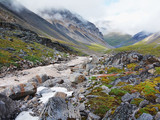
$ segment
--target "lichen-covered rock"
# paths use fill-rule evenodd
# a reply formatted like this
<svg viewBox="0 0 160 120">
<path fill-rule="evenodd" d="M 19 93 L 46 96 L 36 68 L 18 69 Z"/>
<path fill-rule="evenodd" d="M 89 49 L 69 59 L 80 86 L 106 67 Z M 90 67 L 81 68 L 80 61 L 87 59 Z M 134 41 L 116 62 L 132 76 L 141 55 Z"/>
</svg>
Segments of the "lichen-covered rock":
<svg viewBox="0 0 160 120">
<path fill-rule="evenodd" d="M 139 107 L 143 108 L 144 107 L 149 104 L 149 101 L 145 100 L 141 102 L 140 101 Z"/>
<path fill-rule="evenodd" d="M 12 99 L 19 99 L 28 95 L 32 95 L 36 93 L 37 89 L 37 87 L 35 83 L 24 83 L 26 84 L 21 84 L 14 86 L 9 87 L 5 89 L 2 93 L 3 95 L 7 95 L 6 96 L 11 98 Z"/>
<path fill-rule="evenodd" d="M 74 107 L 70 102 L 66 103 L 66 102 L 63 98 L 57 97 L 54 97 L 50 98 L 44 109 L 44 110 L 41 115 L 40 118 L 40 120 L 57 120 L 62 119 L 60 120 L 75 119 L 81 119 L 80 113 L 79 110 Z"/>
<path fill-rule="evenodd" d="M 87 120 L 100 120 L 100 117 L 92 113 L 89 113 Z"/>
<path fill-rule="evenodd" d="M 75 74 L 71 74 L 69 79 L 70 79 L 71 82 L 76 84 L 84 82 L 86 79 L 86 78 L 83 74 L 77 73 L 73 73 Z"/>
<path fill-rule="evenodd" d="M 15 116 L 19 110 L 18 106 L 17 108 L 17 103 L 15 102 L 11 99 L 1 94 L 0 95 L 0 120 L 8 120 L 13 119 L 17 116 Z"/>
<path fill-rule="evenodd" d="M 138 93 L 133 93 L 131 94 L 127 93 L 123 96 L 122 96 L 121 100 L 124 102 L 127 102 L 133 99 L 134 98 L 135 98 L 139 97 L 140 93 L 136 92 Z"/>
<path fill-rule="evenodd" d="M 35 85 L 39 85 L 43 83 L 50 78 L 45 74 L 41 74 L 43 75 L 37 75 L 27 82 L 33 82 L 37 84 Z"/>
<path fill-rule="evenodd" d="M 126 102 L 125 103 L 121 103 L 121 105 L 115 110 L 114 114 L 107 113 L 103 119 L 101 120 L 128 120 L 129 118 L 132 119 L 132 116 L 131 116 L 136 109 L 137 109 L 136 106 L 130 104 Z"/>
</svg>

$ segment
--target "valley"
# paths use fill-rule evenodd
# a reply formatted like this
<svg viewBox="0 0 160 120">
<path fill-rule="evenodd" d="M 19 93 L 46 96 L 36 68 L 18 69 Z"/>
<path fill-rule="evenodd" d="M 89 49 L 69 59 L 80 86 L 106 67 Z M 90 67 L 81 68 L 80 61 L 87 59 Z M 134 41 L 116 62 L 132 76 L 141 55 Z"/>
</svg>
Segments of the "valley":
<svg viewBox="0 0 160 120">
<path fill-rule="evenodd" d="M 36 12 L 22 5 L 21 2 L 10 0 L 0 0 L 0 120 L 160 120 L 160 36 L 160 32 L 149 32 L 142 30 L 134 34 L 124 33 L 123 31 L 119 32 L 117 30 L 113 31 L 110 21 L 91 22 L 70 10 L 63 8 L 63 9 L 51 7 L 41 9 Z"/>
</svg>

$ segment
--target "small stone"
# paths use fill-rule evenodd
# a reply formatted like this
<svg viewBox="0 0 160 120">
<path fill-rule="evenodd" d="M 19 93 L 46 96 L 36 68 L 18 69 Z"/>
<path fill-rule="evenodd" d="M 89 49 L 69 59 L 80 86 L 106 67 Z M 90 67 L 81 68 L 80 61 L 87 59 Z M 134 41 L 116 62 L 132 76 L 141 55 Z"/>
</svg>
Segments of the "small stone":
<svg viewBox="0 0 160 120">
<path fill-rule="evenodd" d="M 155 69 L 151 69 L 147 71 L 150 73 L 153 74 L 157 71 Z"/>
<path fill-rule="evenodd" d="M 106 86 L 105 87 L 103 84 L 102 89 L 106 91 L 104 92 L 107 94 L 112 90 L 110 89 Z"/>
<path fill-rule="evenodd" d="M 88 95 L 85 97 L 90 98 L 95 98 L 100 96 L 94 95 Z"/>
<path fill-rule="evenodd" d="M 100 120 L 100 117 L 92 113 L 89 113 L 87 120 Z"/>
<path fill-rule="evenodd" d="M 67 96 L 67 94 L 62 92 L 57 92 L 55 95 L 55 97 L 59 97 L 65 99 Z"/>
<path fill-rule="evenodd" d="M 160 112 L 158 112 L 155 117 L 155 120 L 160 120 Z"/>
<path fill-rule="evenodd" d="M 144 113 L 136 120 L 153 120 L 153 116 L 149 114 L 145 113 Z"/>
<path fill-rule="evenodd" d="M 85 109 L 85 104 L 83 102 L 81 105 L 80 103 L 79 109 L 80 111 L 84 111 Z"/>
<path fill-rule="evenodd" d="M 156 103 L 160 103 L 160 98 L 157 98 L 156 101 Z"/>
<path fill-rule="evenodd" d="M 139 107 L 143 108 L 144 107 L 149 104 L 149 101 L 145 100 L 144 100 L 140 102 Z"/>
</svg>

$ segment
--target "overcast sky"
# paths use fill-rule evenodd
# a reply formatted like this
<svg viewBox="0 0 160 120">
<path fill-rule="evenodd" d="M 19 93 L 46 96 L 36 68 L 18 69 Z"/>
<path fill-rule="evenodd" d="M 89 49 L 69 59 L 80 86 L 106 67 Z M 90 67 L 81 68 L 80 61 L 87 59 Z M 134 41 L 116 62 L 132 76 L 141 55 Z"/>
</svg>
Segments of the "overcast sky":
<svg viewBox="0 0 160 120">
<path fill-rule="evenodd" d="M 80 15 L 84 18 L 92 22 L 95 22 L 101 20 L 111 21 L 111 25 L 112 29 L 118 30 L 127 33 L 134 34 L 142 30 L 144 30 L 152 32 L 160 31 L 160 0 L 17 0 L 20 2 L 25 6 L 31 10 L 35 12 L 36 12 L 41 9 L 48 8 L 65 8 L 70 10 Z"/>
</svg>

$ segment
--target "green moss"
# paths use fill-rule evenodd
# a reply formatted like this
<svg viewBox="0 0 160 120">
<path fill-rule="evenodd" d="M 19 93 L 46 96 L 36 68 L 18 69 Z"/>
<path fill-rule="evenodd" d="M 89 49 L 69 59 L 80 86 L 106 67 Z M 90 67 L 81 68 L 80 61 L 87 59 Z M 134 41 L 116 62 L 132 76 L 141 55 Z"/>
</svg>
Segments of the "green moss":
<svg viewBox="0 0 160 120">
<path fill-rule="evenodd" d="M 137 118 L 144 113 L 148 113 L 154 116 L 155 115 L 156 115 L 158 111 L 157 111 L 155 107 L 158 107 L 156 108 L 160 109 L 160 104 L 154 104 L 156 105 L 149 104 L 151 105 L 147 105 L 147 106 L 140 109 L 136 114 L 136 118 Z"/>
<path fill-rule="evenodd" d="M 134 98 L 133 100 L 132 98 L 131 104 L 135 104 L 135 105 L 139 106 L 140 102 L 141 102 L 145 99 L 138 98 Z"/>
<path fill-rule="evenodd" d="M 24 60 L 28 60 L 35 63 L 38 61 L 43 61 L 43 58 L 47 58 L 49 57 L 53 58 L 54 56 L 54 50 L 40 44 L 36 43 L 30 44 L 32 43 L 26 43 L 21 40 L 15 38 L 11 38 L 14 39 L 13 42 L 12 42 L 8 40 L 4 40 L 0 39 L 0 62 L 1 66 L 4 66 L 17 65 L 16 62 L 19 61 Z M 22 54 L 21 51 L 22 50 L 26 53 L 24 57 L 19 57 L 19 54 Z M 14 51 L 7 51 L 6 48 L 12 48 L 16 50 Z M 29 49 L 29 48 L 33 48 L 34 49 Z"/>
<path fill-rule="evenodd" d="M 107 72 L 108 74 L 113 73 L 123 73 L 125 71 L 123 69 L 115 68 L 116 67 L 112 67 L 108 69 L 107 68 Z"/>
<path fill-rule="evenodd" d="M 97 80 L 97 77 L 95 76 L 90 77 L 91 80 Z"/>
<path fill-rule="evenodd" d="M 155 74 L 160 74 L 160 67 L 155 67 L 155 71 L 156 70 Z"/>
<path fill-rule="evenodd" d="M 156 98 L 155 94 L 159 94 L 160 92 L 156 89 L 155 88 L 156 84 L 153 82 L 149 80 L 144 81 L 146 82 L 141 82 L 140 84 L 135 86 L 134 89 L 135 89 L 139 92 L 142 94 L 140 95 L 142 95 L 148 100 L 152 102 L 154 102 L 154 101 L 157 97 Z"/>
<path fill-rule="evenodd" d="M 131 64 L 127 64 L 127 68 L 132 71 L 134 70 L 137 65 L 136 63 L 129 63 Z"/>
<path fill-rule="evenodd" d="M 129 93 L 131 93 L 135 91 L 134 86 L 132 85 L 127 85 L 122 87 L 119 89 L 127 91 Z"/>
<path fill-rule="evenodd" d="M 126 94 L 127 92 L 127 91 L 116 88 L 113 89 L 112 88 L 109 94 L 111 95 L 122 96 Z"/>
<path fill-rule="evenodd" d="M 108 110 L 113 109 L 117 109 L 115 108 L 119 106 L 121 102 L 119 98 L 118 100 L 114 97 L 112 97 L 102 92 L 101 95 L 101 97 L 94 98 L 90 99 L 89 100 L 87 104 L 87 106 L 89 105 L 91 110 L 93 110 L 95 114 L 100 115 L 98 116 L 104 117 L 104 116 Z"/>
</svg>

